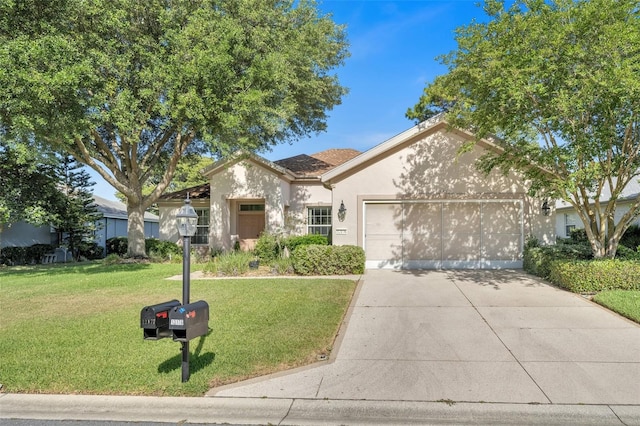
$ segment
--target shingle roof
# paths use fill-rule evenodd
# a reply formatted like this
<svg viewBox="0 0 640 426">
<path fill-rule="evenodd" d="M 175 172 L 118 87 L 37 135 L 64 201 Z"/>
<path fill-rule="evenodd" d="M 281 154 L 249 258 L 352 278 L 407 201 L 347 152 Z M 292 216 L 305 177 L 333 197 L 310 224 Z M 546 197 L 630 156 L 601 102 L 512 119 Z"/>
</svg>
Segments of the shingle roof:
<svg viewBox="0 0 640 426">
<path fill-rule="evenodd" d="M 269 164 L 273 164 L 287 170 L 300 177 L 307 178 L 311 178 L 318 177 L 330 170 L 359 155 L 359 151 L 352 149 L 330 149 L 310 155 L 303 154 L 275 161 Z M 209 183 L 162 195 L 160 201 L 177 200 L 181 200 L 185 199 L 188 192 L 191 199 L 206 199 L 210 198 L 210 188 Z"/>
<path fill-rule="evenodd" d="M 321 174 L 325 171 L 330 169 L 332 165 L 321 160 L 305 154 L 274 161 L 274 163 L 289 170 L 298 175 L 309 176 L 316 176 Z"/>
<path fill-rule="evenodd" d="M 169 193 L 163 194 L 160 198 L 160 200 L 182 200 L 186 199 L 188 194 L 190 199 L 206 199 L 210 198 L 210 183 L 206 183 L 201 185 Z"/>
<path fill-rule="evenodd" d="M 103 214 L 104 217 L 111 218 L 117 218 L 126 219 L 128 218 L 127 209 L 126 205 L 118 201 L 108 200 L 103 198 L 99 196 L 93 195 L 94 203 L 98 211 Z M 149 221 L 158 221 L 158 216 L 149 212 L 144 212 L 144 220 Z"/>
<path fill-rule="evenodd" d="M 296 174 L 308 177 L 312 177 L 319 176 L 329 170 L 351 159 L 360 154 L 359 151 L 352 149 L 330 149 L 310 155 L 303 154 L 275 161 L 274 163 L 291 171 Z"/>
<path fill-rule="evenodd" d="M 354 149 L 348 149 L 330 149 L 311 155 L 313 157 L 320 160 L 325 162 L 333 166 L 336 166 L 344 163 L 359 155 L 361 152 Z"/>
</svg>

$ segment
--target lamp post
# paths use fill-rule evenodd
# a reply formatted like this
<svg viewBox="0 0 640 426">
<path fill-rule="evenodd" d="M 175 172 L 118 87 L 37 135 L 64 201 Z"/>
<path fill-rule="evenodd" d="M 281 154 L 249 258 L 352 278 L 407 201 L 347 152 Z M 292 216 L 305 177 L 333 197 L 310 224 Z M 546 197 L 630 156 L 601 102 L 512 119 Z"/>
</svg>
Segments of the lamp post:
<svg viewBox="0 0 640 426">
<path fill-rule="evenodd" d="M 183 240 L 183 296 L 182 305 L 190 304 L 190 238 L 196 233 L 198 216 L 191 204 L 188 193 L 183 206 L 180 209 L 176 216 L 177 220 L 178 231 Z M 189 379 L 189 341 L 182 342 L 182 382 L 187 382 Z"/>
</svg>

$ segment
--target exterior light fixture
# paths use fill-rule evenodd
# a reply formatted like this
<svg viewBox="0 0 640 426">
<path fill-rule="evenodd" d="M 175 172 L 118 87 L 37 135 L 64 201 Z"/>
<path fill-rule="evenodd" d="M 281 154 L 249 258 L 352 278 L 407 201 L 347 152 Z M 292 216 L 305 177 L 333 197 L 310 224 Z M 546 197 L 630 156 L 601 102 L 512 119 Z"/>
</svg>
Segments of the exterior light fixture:
<svg viewBox="0 0 640 426">
<path fill-rule="evenodd" d="M 346 214 L 347 210 L 345 206 L 343 201 L 342 200 L 339 208 L 338 211 L 338 218 L 340 222 L 344 221 Z"/>
<path fill-rule="evenodd" d="M 190 204 L 188 192 L 184 205 L 179 210 L 176 215 L 179 234 L 183 239 L 183 301 L 182 305 L 178 300 L 172 300 L 158 304 L 144 307 L 140 313 L 140 327 L 144 329 L 143 336 L 145 340 L 157 340 L 168 337 L 172 337 L 174 341 L 181 341 L 182 363 L 182 382 L 188 382 L 190 376 L 189 365 L 189 340 L 201 336 L 208 335 L 209 308 L 208 303 L 202 300 L 194 303 L 189 303 L 190 283 L 190 240 L 197 230 L 198 215 Z"/>
<path fill-rule="evenodd" d="M 551 209 L 547 200 L 545 200 L 542 204 L 541 210 L 542 210 L 544 216 L 549 216 Z"/>
<path fill-rule="evenodd" d="M 196 234 L 198 216 L 191 204 L 188 194 L 187 193 L 187 198 L 184 203 L 185 203 L 180 209 L 176 215 L 178 228 L 178 231 L 181 237 L 190 237 Z"/>
<path fill-rule="evenodd" d="M 183 240 L 183 296 L 182 305 L 188 305 L 190 297 L 190 239 L 196 233 L 198 216 L 191 204 L 188 192 L 184 204 L 180 209 L 176 215 L 178 231 Z M 187 382 L 190 376 L 189 363 L 189 341 L 182 342 L 182 383 Z"/>
</svg>

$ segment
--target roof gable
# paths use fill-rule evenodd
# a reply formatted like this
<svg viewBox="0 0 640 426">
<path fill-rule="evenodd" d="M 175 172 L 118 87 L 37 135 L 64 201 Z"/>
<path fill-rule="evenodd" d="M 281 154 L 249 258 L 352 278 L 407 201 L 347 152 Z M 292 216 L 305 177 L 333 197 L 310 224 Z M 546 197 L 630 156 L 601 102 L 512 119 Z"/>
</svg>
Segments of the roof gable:
<svg viewBox="0 0 640 426">
<path fill-rule="evenodd" d="M 342 176 L 364 167 L 382 157 L 404 146 L 409 145 L 418 139 L 418 137 L 423 137 L 430 133 L 434 133 L 443 129 L 449 131 L 454 132 L 466 139 L 472 140 L 476 137 L 468 132 L 453 128 L 445 121 L 442 114 L 439 114 L 414 126 L 407 130 L 385 141 L 365 152 L 334 168 L 323 175 L 321 179 L 323 183 L 328 183 Z M 483 139 L 477 142 L 482 148 L 490 150 L 500 150 L 500 148 L 487 139 Z"/>
</svg>

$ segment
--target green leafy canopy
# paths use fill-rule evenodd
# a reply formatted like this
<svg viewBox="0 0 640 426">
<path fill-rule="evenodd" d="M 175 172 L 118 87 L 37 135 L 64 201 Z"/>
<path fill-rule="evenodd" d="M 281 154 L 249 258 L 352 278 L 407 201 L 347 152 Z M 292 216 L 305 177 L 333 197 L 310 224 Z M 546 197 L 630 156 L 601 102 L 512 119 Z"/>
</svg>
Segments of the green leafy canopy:
<svg viewBox="0 0 640 426">
<path fill-rule="evenodd" d="M 472 23 L 456 30 L 458 49 L 439 59 L 449 68 L 448 73 L 438 77 L 427 86 L 418 104 L 408 111 L 408 117 L 419 120 L 444 111 L 450 125 L 473 130 L 477 137 L 496 137 L 504 152 L 482 159 L 482 168 L 486 171 L 496 168 L 520 170 L 531 183 L 532 192 L 566 200 L 572 204 L 583 221 L 596 256 L 613 256 L 622 233 L 640 213 L 640 197 L 633 200 L 630 212 L 614 223 L 616 201 L 625 187 L 640 176 L 640 10 L 637 1 L 627 0 L 518 0 L 507 8 L 503 1 L 487 0 L 484 7 L 491 20 L 487 23 Z M 599 202 L 601 194 L 610 194 L 611 201 L 605 205 Z"/>
<path fill-rule="evenodd" d="M 325 16 L 320 16 L 313 0 L 292 1 L 258 0 L 1 0 L 0 5 L 0 128 L 27 141 L 39 140 L 65 150 L 94 169 L 126 198 L 129 210 L 130 255 L 144 254 L 142 211 L 152 205 L 169 185 L 183 154 L 209 153 L 219 157 L 241 149 L 256 151 L 326 129 L 326 112 L 338 104 L 346 92 L 332 70 L 342 64 L 347 55 L 344 29 Z M 141 189 L 152 177 L 157 182 L 150 193 Z M 165 170 L 158 180 L 156 170 Z"/>
</svg>

